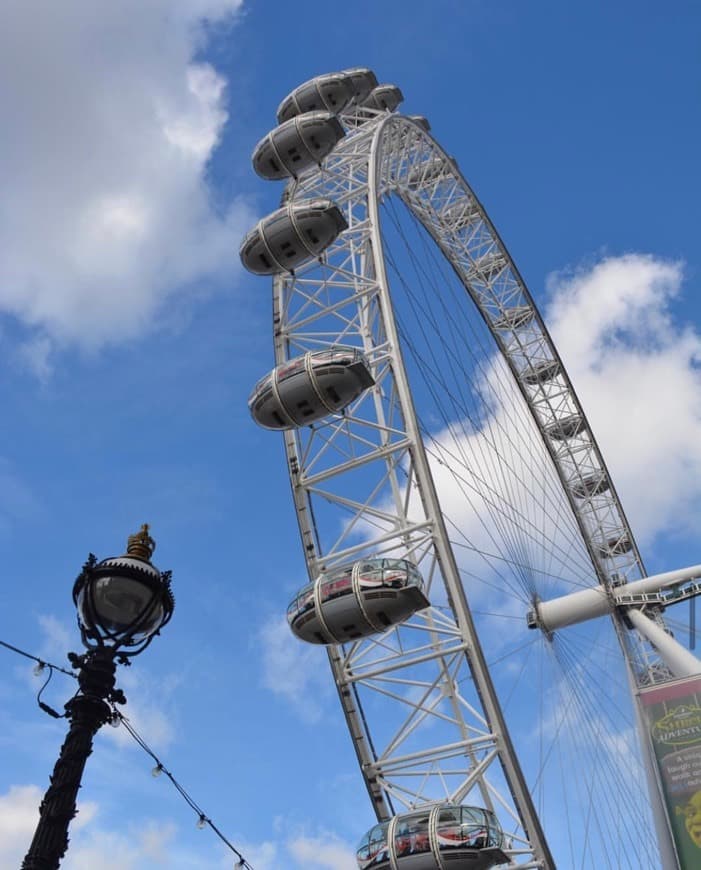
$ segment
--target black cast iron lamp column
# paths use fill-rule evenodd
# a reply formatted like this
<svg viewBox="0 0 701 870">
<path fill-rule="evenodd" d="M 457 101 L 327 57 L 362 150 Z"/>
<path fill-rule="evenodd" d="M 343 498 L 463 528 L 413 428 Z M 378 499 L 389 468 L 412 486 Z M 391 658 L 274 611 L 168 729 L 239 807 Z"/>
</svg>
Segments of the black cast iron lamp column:
<svg viewBox="0 0 701 870">
<path fill-rule="evenodd" d="M 129 664 L 129 658 L 140 653 L 172 616 L 174 601 L 170 586 L 171 572 L 160 572 L 150 561 L 156 545 L 144 524 L 139 533 L 129 537 L 126 555 L 97 562 L 95 556 L 90 555 L 74 585 L 73 599 L 77 609 L 82 641 L 87 650 L 84 655 L 68 654 L 73 666 L 79 669 L 79 692 L 64 706 L 70 727 L 51 778 L 51 783 L 40 806 L 40 819 L 31 845 L 22 865 L 22 870 L 56 870 L 68 847 L 68 827 L 76 812 L 76 800 L 86 762 L 92 750 L 93 737 L 101 726 L 113 718 L 113 705 L 127 702 L 122 691 L 115 688 L 116 663 Z"/>
</svg>

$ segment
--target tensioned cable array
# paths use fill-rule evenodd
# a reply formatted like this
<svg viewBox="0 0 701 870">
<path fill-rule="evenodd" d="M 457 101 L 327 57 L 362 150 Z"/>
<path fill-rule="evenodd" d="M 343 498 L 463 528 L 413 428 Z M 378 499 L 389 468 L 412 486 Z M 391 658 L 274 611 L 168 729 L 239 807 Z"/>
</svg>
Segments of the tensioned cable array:
<svg viewBox="0 0 701 870">
<path fill-rule="evenodd" d="M 177 780 L 172 773 L 143 739 L 125 716 L 113 706 L 113 714 L 116 720 L 122 724 L 133 739 L 152 759 L 156 764 L 152 772 L 156 776 L 164 774 L 188 805 L 198 816 L 197 826 L 202 829 L 207 825 L 237 858 L 235 867 L 244 870 L 254 870 L 242 854 L 228 839 L 198 804 Z M 45 660 L 0 639 L 0 646 L 37 663 L 39 674 L 44 668 L 49 668 L 49 676 L 39 693 L 38 699 L 51 677 L 54 670 L 77 680 L 77 674 Z M 60 714 L 38 700 L 39 707 L 54 718 L 62 718 Z"/>
<path fill-rule="evenodd" d="M 517 611 L 525 628 L 525 612 L 534 600 L 551 597 L 565 587 L 588 588 L 594 581 L 593 567 L 563 490 L 504 360 L 452 270 L 417 220 L 389 197 L 383 202 L 383 244 L 405 363 L 417 398 L 418 421 L 427 452 L 437 472 L 453 488 L 444 515 L 452 545 L 460 552 L 459 569 L 467 587 L 479 591 L 473 615 L 487 621 L 483 636 L 496 638 L 488 657 L 502 694 L 502 705 L 517 722 L 517 736 L 529 765 L 528 778 L 542 819 L 557 839 L 563 829 L 561 850 L 573 868 L 594 865 L 612 870 L 656 866 L 655 844 L 640 833 L 651 830 L 630 715 L 623 702 L 628 696 L 624 675 L 614 667 L 620 654 L 613 649 L 609 623 L 573 629 L 549 639 L 538 633 L 527 639 L 513 619 Z M 525 727 L 523 721 L 524 689 L 539 698 L 536 724 Z M 507 619 L 515 628 L 499 624 Z M 520 603 L 515 611 L 508 600 Z M 550 790 L 559 776 L 560 786 Z"/>
</svg>

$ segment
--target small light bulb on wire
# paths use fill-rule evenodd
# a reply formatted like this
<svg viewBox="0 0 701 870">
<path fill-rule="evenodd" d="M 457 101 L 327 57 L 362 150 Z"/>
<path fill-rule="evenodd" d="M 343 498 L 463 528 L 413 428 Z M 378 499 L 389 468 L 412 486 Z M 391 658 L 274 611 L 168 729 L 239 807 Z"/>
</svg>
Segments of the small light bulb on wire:
<svg viewBox="0 0 701 870">
<path fill-rule="evenodd" d="M 204 829 L 207 823 L 207 820 L 204 814 L 200 814 L 199 818 L 196 824 L 197 829 Z"/>
<path fill-rule="evenodd" d="M 38 661 L 36 665 L 34 666 L 33 671 L 34 676 L 40 676 L 44 671 L 46 666 L 44 662 Z"/>
<path fill-rule="evenodd" d="M 163 767 L 161 763 L 159 763 L 151 770 L 151 775 L 155 778 L 159 777 L 161 775 L 163 771 Z"/>
</svg>

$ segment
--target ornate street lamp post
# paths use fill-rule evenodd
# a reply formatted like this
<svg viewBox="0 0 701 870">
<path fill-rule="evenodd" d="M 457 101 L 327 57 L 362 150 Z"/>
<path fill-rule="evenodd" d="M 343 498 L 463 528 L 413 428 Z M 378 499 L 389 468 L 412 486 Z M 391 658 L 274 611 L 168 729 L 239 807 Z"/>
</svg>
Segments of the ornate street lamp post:
<svg viewBox="0 0 701 870">
<path fill-rule="evenodd" d="M 79 691 L 64 707 L 70 726 L 40 808 L 40 818 L 31 845 L 22 865 L 22 870 L 56 870 L 67 849 L 69 824 L 76 812 L 76 800 L 86 762 L 92 750 L 93 738 L 100 727 L 113 718 L 112 705 L 126 703 L 123 692 L 115 687 L 116 663 L 129 664 L 129 658 L 141 653 L 172 616 L 174 601 L 170 586 L 171 572 L 161 572 L 150 562 L 155 544 L 145 524 L 138 533 L 129 537 L 126 555 L 100 561 L 90 555 L 75 583 L 73 592 L 83 644 L 88 649 L 84 655 L 69 654 L 70 661 L 78 670 Z"/>
</svg>

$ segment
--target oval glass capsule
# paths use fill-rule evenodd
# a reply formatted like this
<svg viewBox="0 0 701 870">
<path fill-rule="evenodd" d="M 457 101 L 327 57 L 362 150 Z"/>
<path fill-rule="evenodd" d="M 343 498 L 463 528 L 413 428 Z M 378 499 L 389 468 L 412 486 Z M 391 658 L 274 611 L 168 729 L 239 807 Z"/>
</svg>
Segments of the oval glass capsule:
<svg viewBox="0 0 701 870">
<path fill-rule="evenodd" d="M 597 496 L 607 491 L 610 487 L 610 482 L 603 472 L 596 472 L 575 481 L 570 484 L 570 489 L 574 496 L 578 498 L 585 498 Z"/>
<path fill-rule="evenodd" d="M 378 86 L 378 81 L 374 72 L 367 68 L 357 67 L 344 70 L 340 73 L 348 78 L 353 92 L 353 97 L 356 102 L 361 102 L 368 97 L 372 90 Z"/>
<path fill-rule="evenodd" d="M 248 402 L 249 409 L 255 422 L 264 428 L 275 430 L 285 430 L 309 425 L 330 415 L 339 413 L 375 383 L 366 358 L 358 349 L 350 347 L 335 347 L 328 350 L 307 353 L 278 366 L 255 385 Z"/>
<path fill-rule="evenodd" d="M 444 804 L 417 810 L 399 815 L 390 820 L 375 825 L 361 840 L 356 853 L 359 870 L 366 870 L 396 867 L 400 870 L 441 870 L 446 866 L 476 870 L 485 870 L 508 862 L 508 858 L 503 851 L 504 835 L 494 812 L 478 807 Z"/>
<path fill-rule="evenodd" d="M 286 271 L 290 272 L 302 264 L 321 255 L 348 225 L 339 209 L 332 201 L 324 199 L 290 201 L 281 208 L 261 220 L 243 239 L 240 249 L 240 257 L 245 268 L 255 274 L 264 275 L 279 274 Z"/>
<path fill-rule="evenodd" d="M 351 79 L 343 73 L 332 73 L 316 77 L 298 86 L 282 101 L 277 111 L 277 117 L 278 123 L 282 123 L 300 114 L 312 111 L 325 110 L 336 114 L 342 111 L 354 97 L 354 88 Z"/>
<path fill-rule="evenodd" d="M 266 135 L 255 148 L 252 158 L 253 168 L 259 176 L 268 180 L 280 180 L 292 177 L 296 178 L 307 169 L 318 164 L 329 154 L 344 135 L 345 131 L 335 115 L 329 112 L 307 112 L 285 122 Z"/>
<path fill-rule="evenodd" d="M 564 441 L 581 433 L 586 427 L 583 419 L 581 415 L 575 414 L 557 421 L 545 428 L 547 433 L 551 439 L 559 441 Z"/>
<path fill-rule="evenodd" d="M 457 169 L 457 164 L 454 158 L 447 158 L 447 160 L 440 156 L 436 156 L 432 158 L 416 165 L 409 173 L 407 177 L 407 183 L 410 188 L 416 188 L 434 181 L 450 179 L 452 170 Z"/>
<path fill-rule="evenodd" d="M 364 100 L 360 103 L 363 107 L 382 111 L 384 110 L 392 112 L 400 105 L 404 98 L 402 92 L 397 86 L 390 84 L 380 84 L 372 90 Z"/>
<path fill-rule="evenodd" d="M 526 305 L 513 307 L 505 310 L 501 315 L 494 319 L 493 324 L 494 328 L 501 330 L 516 330 L 530 323 L 535 316 L 533 307 Z"/>
<path fill-rule="evenodd" d="M 507 265 L 507 261 L 504 255 L 497 250 L 486 254 L 474 261 L 472 272 L 474 276 L 483 281 L 490 281 L 494 279 L 504 270 Z"/>
<path fill-rule="evenodd" d="M 422 129 L 426 132 L 429 132 L 431 128 L 428 120 L 425 116 L 419 115 L 411 115 L 407 117 Z"/>
<path fill-rule="evenodd" d="M 474 200 L 464 199 L 459 202 L 451 206 L 442 212 L 442 219 L 452 231 L 459 231 L 474 225 L 480 220 L 481 216 L 479 207 Z"/>
<path fill-rule="evenodd" d="M 556 360 L 545 360 L 535 365 L 521 373 L 520 377 L 524 383 L 532 386 L 545 383 L 551 380 L 557 376 L 561 369 L 560 363 Z"/>
<path fill-rule="evenodd" d="M 326 644 L 342 643 L 385 631 L 389 627 L 403 622 L 416 612 L 430 605 L 423 591 L 423 580 L 417 568 L 408 560 L 383 558 L 370 558 L 327 571 L 302 589 L 288 606 L 288 621 L 293 632 L 300 639 L 311 643 Z"/>
<path fill-rule="evenodd" d="M 632 543 L 626 534 L 611 538 L 604 544 L 599 546 L 598 550 L 600 555 L 605 558 L 612 558 L 616 556 L 624 555 L 632 550 Z"/>
</svg>

